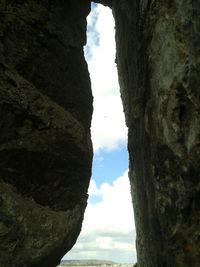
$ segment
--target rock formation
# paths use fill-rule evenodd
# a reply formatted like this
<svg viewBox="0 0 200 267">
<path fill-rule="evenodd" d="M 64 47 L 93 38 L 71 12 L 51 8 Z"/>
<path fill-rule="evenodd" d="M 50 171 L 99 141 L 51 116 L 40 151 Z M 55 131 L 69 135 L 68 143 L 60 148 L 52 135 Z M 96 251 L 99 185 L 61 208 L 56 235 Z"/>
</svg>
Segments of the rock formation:
<svg viewBox="0 0 200 267">
<path fill-rule="evenodd" d="M 92 151 L 90 137 L 90 125 L 92 109 L 92 98 L 88 71 L 83 55 L 83 47 L 85 43 L 86 17 L 89 12 L 90 4 L 88 0 L 26 1 L 10 1 L 0 0 L 0 130 L 0 267 L 54 267 L 75 242 L 80 230 L 87 198 L 87 191 L 91 168 Z M 116 23 L 117 62 L 121 92 L 127 124 L 129 129 L 128 146 L 130 157 L 130 177 L 136 222 L 138 263 L 138 267 L 199 267 L 200 257 L 200 235 L 199 231 L 200 219 L 200 92 L 200 62 L 199 58 L 200 28 L 200 4 L 198 0 L 178 1 L 96 0 L 112 8 Z"/>
<path fill-rule="evenodd" d="M 130 158 L 130 169 L 129 173 L 136 220 L 138 267 L 198 267 L 200 263 L 200 133 L 200 15 L 200 4 L 199 0 L 189 1 L 156 1 L 112 0 L 112 7 L 116 23 L 117 60 L 121 92 L 126 118 L 126 122 L 129 130 L 128 143 Z"/>
<path fill-rule="evenodd" d="M 89 1 L 64 0 L 52 1 L 1 1 L 0 6 L 0 132 L 0 267 L 55 267 L 59 262 L 62 256 L 73 246 L 80 231 L 87 200 L 87 191 L 91 170 L 92 149 L 90 137 L 90 126 L 92 110 L 92 97 L 89 76 L 83 53 L 83 46 L 86 41 L 86 17 L 91 9 Z"/>
</svg>

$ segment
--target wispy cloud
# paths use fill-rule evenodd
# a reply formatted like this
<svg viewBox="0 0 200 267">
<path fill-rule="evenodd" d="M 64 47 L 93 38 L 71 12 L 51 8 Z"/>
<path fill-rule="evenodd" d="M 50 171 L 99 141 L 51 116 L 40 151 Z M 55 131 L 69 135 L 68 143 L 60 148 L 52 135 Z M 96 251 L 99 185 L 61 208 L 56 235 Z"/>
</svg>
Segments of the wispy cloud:
<svg viewBox="0 0 200 267">
<path fill-rule="evenodd" d="M 127 141 L 127 130 L 125 123 L 122 105 L 120 97 L 116 64 L 115 63 L 115 40 L 114 21 L 111 10 L 100 5 L 96 5 L 88 19 L 88 44 L 85 49 L 85 51 L 92 83 L 92 87 L 94 98 L 94 111 L 92 123 L 92 136 L 94 151 L 97 152 L 102 149 L 111 150 L 115 149 L 121 145 L 125 145 Z"/>
<path fill-rule="evenodd" d="M 87 20 L 87 44 L 84 48 L 84 50 L 85 56 L 87 61 L 90 61 L 92 59 L 93 55 L 93 51 L 94 47 L 99 46 L 100 35 L 96 27 L 97 22 L 99 13 L 97 6 L 97 4 L 93 3 L 92 4 L 92 11 L 88 17 Z"/>
</svg>

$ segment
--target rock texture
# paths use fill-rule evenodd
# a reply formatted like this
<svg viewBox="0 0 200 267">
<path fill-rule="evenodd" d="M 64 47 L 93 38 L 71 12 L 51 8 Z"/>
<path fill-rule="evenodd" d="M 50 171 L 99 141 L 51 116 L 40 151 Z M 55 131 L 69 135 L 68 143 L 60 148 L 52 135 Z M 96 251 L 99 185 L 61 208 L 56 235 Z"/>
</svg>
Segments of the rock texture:
<svg viewBox="0 0 200 267">
<path fill-rule="evenodd" d="M 92 151 L 90 137 L 90 125 L 92 109 L 92 97 L 89 76 L 83 54 L 83 47 L 85 43 L 86 17 L 89 12 L 90 4 L 88 0 L 71 0 L 11 1 L 0 0 L 0 183 L 0 267 L 54 267 L 75 242 L 80 230 L 87 199 L 87 191 L 91 169 Z M 130 177 L 135 214 L 137 234 L 138 267 L 199 267 L 200 257 L 200 139 L 200 81 L 199 77 L 200 69 L 199 45 L 200 41 L 200 0 L 173 1 L 97 0 L 112 8 L 116 23 L 117 61 L 122 98 L 129 132 L 128 143 L 130 158 Z"/>
<path fill-rule="evenodd" d="M 128 145 L 130 157 L 130 177 L 135 214 L 137 233 L 137 243 L 138 267 L 198 267 L 200 263 L 200 118 L 200 46 L 200 4 L 199 0 L 191 1 L 156 1 L 112 0 L 112 6 L 116 24 L 117 59 L 121 91 L 127 123 L 129 130 Z"/>
<path fill-rule="evenodd" d="M 90 9 L 89 1 L 76 0 L 40 1 L 6 1 L 0 0 L 0 7 L 0 166 L 0 267 L 55 267 L 59 262 L 62 256 L 73 246 L 80 231 L 87 200 L 87 191 L 91 170 L 92 150 L 90 136 L 90 126 L 92 110 L 92 97 L 89 76 L 83 53 L 83 46 L 86 41 L 86 18 Z"/>
</svg>

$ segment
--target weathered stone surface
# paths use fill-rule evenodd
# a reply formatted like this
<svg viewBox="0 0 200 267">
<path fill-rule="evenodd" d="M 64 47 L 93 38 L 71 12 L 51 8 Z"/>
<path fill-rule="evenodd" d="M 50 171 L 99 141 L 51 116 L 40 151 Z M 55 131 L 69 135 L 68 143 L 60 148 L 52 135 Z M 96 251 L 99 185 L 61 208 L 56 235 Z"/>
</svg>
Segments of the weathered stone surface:
<svg viewBox="0 0 200 267">
<path fill-rule="evenodd" d="M 87 200 L 87 191 L 91 170 L 92 149 L 90 137 L 90 127 L 92 108 L 92 97 L 88 72 L 83 53 L 83 46 L 86 40 L 86 18 L 90 8 L 89 1 L 64 0 L 54 1 L 0 1 L 0 143 L 0 267 L 20 266 L 47 267 L 55 266 L 66 252 L 73 246 L 80 231 Z"/>
<path fill-rule="evenodd" d="M 89 12 L 89 0 L 32 1 L 8 1 L 0 0 L 0 168 L 0 267 L 54 267 L 75 242 L 80 230 L 87 199 L 87 191 L 91 169 L 92 148 L 90 138 L 90 125 L 92 109 L 92 99 L 89 77 L 83 54 L 83 47 L 85 43 L 86 17 Z M 200 176 L 200 109 L 199 79 L 200 67 L 199 53 L 200 33 L 200 4 L 198 0 L 173 1 L 96 0 L 112 8 L 116 23 L 117 60 L 121 93 L 129 132 L 130 176 L 135 213 L 137 237 L 138 267 L 199 267 L 200 257 Z"/>
<path fill-rule="evenodd" d="M 189 266 L 198 267 L 200 262 L 200 234 L 199 230 L 200 220 L 200 135 L 200 104 L 199 83 L 200 63 L 199 59 L 200 53 L 199 45 L 200 41 L 200 5 L 199 1 L 139 1 L 126 0 L 122 1 L 113 0 L 112 3 L 116 24 L 117 58 L 121 91 L 129 133 L 128 145 L 130 156 L 130 177 L 135 214 L 137 233 L 137 243 L 138 263 L 139 267 L 184 267 Z"/>
</svg>

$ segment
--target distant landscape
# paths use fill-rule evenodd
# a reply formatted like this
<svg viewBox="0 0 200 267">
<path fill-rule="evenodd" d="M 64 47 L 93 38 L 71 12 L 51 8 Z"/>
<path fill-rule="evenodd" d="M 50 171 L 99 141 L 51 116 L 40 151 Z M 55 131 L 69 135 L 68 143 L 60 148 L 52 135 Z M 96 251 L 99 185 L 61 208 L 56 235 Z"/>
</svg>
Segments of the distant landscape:
<svg viewBox="0 0 200 267">
<path fill-rule="evenodd" d="M 57 266 L 59 267 L 63 267 L 67 266 L 69 267 L 73 267 L 80 266 L 78 267 L 86 266 L 90 267 L 97 266 L 105 266 L 114 267 L 121 266 L 132 267 L 133 265 L 132 263 L 128 264 L 122 264 L 111 261 L 101 260 L 65 260 L 61 261 L 60 265 Z"/>
</svg>

